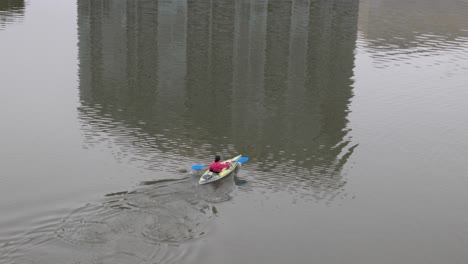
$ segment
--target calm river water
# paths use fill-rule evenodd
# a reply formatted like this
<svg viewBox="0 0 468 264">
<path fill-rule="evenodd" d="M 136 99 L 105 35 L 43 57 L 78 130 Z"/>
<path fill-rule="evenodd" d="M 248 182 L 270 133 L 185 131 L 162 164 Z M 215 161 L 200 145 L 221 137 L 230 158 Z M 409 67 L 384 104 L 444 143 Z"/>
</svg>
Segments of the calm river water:
<svg viewBox="0 0 468 264">
<path fill-rule="evenodd" d="M 0 0 L 0 264 L 226 263 L 230 263 L 411 264 L 468 264 L 468 25 L 468 2 L 464 0 L 93 0 L 62 1 L 44 0 Z M 241 153 L 251 159 L 229 177 L 210 185 L 197 185 L 201 172 L 191 171 L 191 164 L 210 162 L 216 153 L 228 158 Z"/>
</svg>

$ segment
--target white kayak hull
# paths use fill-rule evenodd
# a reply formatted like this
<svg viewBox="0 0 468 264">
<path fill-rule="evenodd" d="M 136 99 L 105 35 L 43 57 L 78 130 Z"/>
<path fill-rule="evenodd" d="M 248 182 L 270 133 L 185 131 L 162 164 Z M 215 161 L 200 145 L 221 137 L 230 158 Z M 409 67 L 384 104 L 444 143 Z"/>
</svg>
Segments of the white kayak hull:
<svg viewBox="0 0 468 264">
<path fill-rule="evenodd" d="M 238 156 L 232 158 L 224 161 L 222 162 L 231 162 L 231 164 L 228 168 L 224 168 L 220 173 L 215 173 L 208 170 L 205 171 L 200 178 L 199 183 L 200 184 L 205 184 L 213 182 L 221 179 L 226 177 L 232 173 L 237 167 L 240 163 L 236 161 L 243 156 L 242 155 L 238 155 Z"/>
</svg>

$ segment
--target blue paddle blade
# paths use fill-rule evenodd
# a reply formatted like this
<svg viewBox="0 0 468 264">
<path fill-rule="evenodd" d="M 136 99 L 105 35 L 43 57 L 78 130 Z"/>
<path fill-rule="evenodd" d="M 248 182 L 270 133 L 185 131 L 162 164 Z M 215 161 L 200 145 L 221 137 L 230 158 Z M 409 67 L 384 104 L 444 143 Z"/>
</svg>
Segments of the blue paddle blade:
<svg viewBox="0 0 468 264">
<path fill-rule="evenodd" d="M 198 164 L 196 164 L 192 166 L 192 170 L 199 170 L 206 166 L 207 165 Z"/>
<path fill-rule="evenodd" d="M 250 159 L 247 157 L 242 157 L 237 160 L 239 163 L 244 163 L 248 161 Z"/>
</svg>

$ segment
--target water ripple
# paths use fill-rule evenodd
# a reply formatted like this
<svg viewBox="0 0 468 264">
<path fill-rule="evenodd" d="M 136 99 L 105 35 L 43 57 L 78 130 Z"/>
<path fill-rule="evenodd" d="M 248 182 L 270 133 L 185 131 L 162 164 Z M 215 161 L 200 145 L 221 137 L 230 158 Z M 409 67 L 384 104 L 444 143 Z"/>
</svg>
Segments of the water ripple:
<svg viewBox="0 0 468 264">
<path fill-rule="evenodd" d="M 410 64 L 417 68 L 438 66 L 443 64 L 457 66 L 468 58 L 468 35 L 467 31 L 468 21 L 466 14 L 468 10 L 468 4 L 455 0 L 446 0 L 442 8 L 439 2 L 435 1 L 429 3 L 417 1 L 400 1 L 398 5 L 385 1 L 380 4 L 369 1 L 364 1 L 360 13 L 360 29 L 358 42 L 358 47 L 364 48 L 375 60 L 375 64 L 380 68 L 385 68 L 393 65 Z M 427 64 L 421 64 L 419 59 L 423 59 L 426 57 L 437 57 L 441 59 L 426 60 Z M 436 25 L 427 21 L 439 21 Z"/>
<path fill-rule="evenodd" d="M 17 236 L 17 239 L 2 240 L 0 263 L 10 264 L 19 263 L 124 263 L 176 263 L 189 251 L 189 246 L 186 242 L 205 236 L 210 230 L 209 226 L 214 216 L 220 213 L 216 207 L 206 202 L 193 186 L 197 182 L 190 175 L 188 178 L 176 180 L 157 180 L 149 182 L 144 182 L 137 188 L 131 191 L 114 192 L 106 195 L 97 203 L 91 203 L 72 211 L 66 216 L 62 218 L 58 215 L 36 224 L 33 230 Z M 211 193 L 213 198 L 220 193 Z"/>
</svg>

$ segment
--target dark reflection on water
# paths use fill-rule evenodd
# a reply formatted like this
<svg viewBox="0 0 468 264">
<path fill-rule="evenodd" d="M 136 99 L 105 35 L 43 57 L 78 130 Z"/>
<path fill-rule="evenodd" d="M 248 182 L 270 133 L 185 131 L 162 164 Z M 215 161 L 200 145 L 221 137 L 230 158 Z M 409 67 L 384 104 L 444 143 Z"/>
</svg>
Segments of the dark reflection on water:
<svg viewBox="0 0 468 264">
<path fill-rule="evenodd" d="M 362 0 L 360 4 L 360 23 L 361 45 L 368 47 L 377 63 L 387 66 L 391 63 L 400 62 L 411 63 L 412 59 L 433 56 L 441 56 L 441 60 L 435 60 L 436 64 L 459 62 L 468 59 L 465 51 L 468 47 L 468 17 L 466 13 L 468 2 L 457 0 L 435 1 L 419 1 L 413 0 L 409 1 L 401 0 L 382 1 Z M 434 66 L 432 65 L 416 65 L 420 66 Z M 452 56 L 456 58 L 447 58 Z"/>
<path fill-rule="evenodd" d="M 79 109 L 86 146 L 111 148 L 117 159 L 127 162 L 136 161 L 141 167 L 157 170 L 186 168 L 195 160 L 209 160 L 215 152 L 227 157 L 240 153 L 250 157 L 249 174 L 266 187 L 309 194 L 311 190 L 318 192 L 335 192 L 345 185 L 342 169 L 356 146 L 348 134 L 347 119 L 348 105 L 352 97 L 354 51 L 357 32 L 358 2 L 354 1 L 197 1 L 91 1 L 79 0 L 78 15 L 81 105 Z"/>
<path fill-rule="evenodd" d="M 17 240 L 2 245 L 2 256 L 0 263 L 180 263 L 187 251 L 183 243 L 203 237 L 209 232 L 213 217 L 223 213 L 212 203 L 224 201 L 226 196 L 232 191 L 234 184 L 231 176 L 215 185 L 200 187 L 196 177 L 189 175 L 183 179 L 175 180 L 171 179 L 142 182 L 139 188 L 129 191 L 125 191 L 106 194 L 101 200 L 83 206 L 72 211 L 67 216 L 60 216 L 56 212 L 53 219 L 48 219 L 37 225 L 35 229 L 26 232 Z"/>
<path fill-rule="evenodd" d="M 23 19 L 25 11 L 25 1 L 23 0 L 4 0 L 0 1 L 0 30 L 4 29 L 9 24 L 19 22 Z"/>
</svg>

